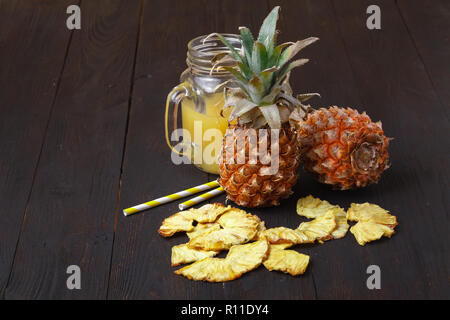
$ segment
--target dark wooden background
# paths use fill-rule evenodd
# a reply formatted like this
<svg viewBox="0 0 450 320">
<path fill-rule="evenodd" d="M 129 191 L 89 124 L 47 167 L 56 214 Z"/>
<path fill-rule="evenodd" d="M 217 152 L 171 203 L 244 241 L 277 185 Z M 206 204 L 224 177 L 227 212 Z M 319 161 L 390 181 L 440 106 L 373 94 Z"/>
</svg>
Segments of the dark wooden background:
<svg viewBox="0 0 450 320">
<path fill-rule="evenodd" d="M 391 299 L 449 298 L 449 203 L 450 5 L 449 0 L 359 0 L 226 1 L 210 0 L 175 1 L 1 0 L 0 5 L 0 299 L 307 299 Z M 297 198 L 311 194 L 347 208 L 353 202 L 374 202 L 390 210 L 400 221 L 393 239 L 385 239 L 360 247 L 350 233 L 342 240 L 300 247 L 298 251 L 311 255 L 311 263 L 304 276 L 294 277 L 260 268 L 233 282 L 216 284 L 190 281 L 174 274 L 170 264 L 170 247 L 185 240 L 182 235 L 166 240 L 156 233 L 163 218 L 177 211 L 177 202 L 129 217 L 122 216 L 123 208 L 215 179 L 191 166 L 174 166 L 163 138 L 163 115 L 166 96 L 185 67 L 186 43 L 196 36 L 216 31 L 236 33 L 238 26 L 246 25 L 256 30 L 266 14 L 276 4 L 283 6 L 279 27 L 283 41 L 319 36 L 321 41 L 302 52 L 312 62 L 293 73 L 292 84 L 297 92 L 320 92 L 324 98 L 315 101 L 316 106 L 350 106 L 367 111 L 374 120 L 382 120 L 387 134 L 395 138 L 390 149 L 392 165 L 379 184 L 363 190 L 339 192 L 317 183 L 304 172 L 292 198 L 276 208 L 253 210 L 270 226 L 297 226 L 302 220 L 294 213 Z M 66 27 L 66 6 L 79 3 L 81 7 L 82 30 L 69 31 Z M 366 8 L 371 4 L 379 4 L 382 15 L 382 30 L 371 31 L 366 28 Z M 82 290 L 66 289 L 66 267 L 79 264 L 82 274 Z M 382 290 L 368 290 L 366 268 L 373 263 L 381 267 Z"/>
</svg>

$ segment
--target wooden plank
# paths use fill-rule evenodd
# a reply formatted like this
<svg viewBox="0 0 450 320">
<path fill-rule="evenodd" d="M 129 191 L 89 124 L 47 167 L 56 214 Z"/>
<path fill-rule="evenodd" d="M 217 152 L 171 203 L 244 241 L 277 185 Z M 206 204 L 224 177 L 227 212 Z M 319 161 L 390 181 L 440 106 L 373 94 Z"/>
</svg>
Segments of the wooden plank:
<svg viewBox="0 0 450 320">
<path fill-rule="evenodd" d="M 3 292 L 8 280 L 19 235 L 42 145 L 64 62 L 71 32 L 65 27 L 66 7 L 74 1 L 60 1 L 52 6 L 44 1 L 2 1 L 0 5 L 0 60 L 2 64 L 0 71 L 0 201 L 0 297 L 3 297 Z"/>
<path fill-rule="evenodd" d="M 82 3 L 82 29 L 75 32 L 48 131 L 16 255 L 10 281 L 6 291 L 6 299 L 38 299 L 84 299 L 105 298 L 108 279 L 114 228 L 114 221 L 128 107 L 138 28 L 140 1 L 87 1 Z M 68 290 L 66 286 L 66 270 L 69 265 L 78 265 L 81 269 L 81 290 Z"/>
<path fill-rule="evenodd" d="M 170 159 L 170 152 L 164 142 L 162 121 L 166 96 L 172 87 L 177 84 L 179 75 L 185 68 L 186 43 L 196 36 L 216 31 L 235 33 L 240 25 L 245 24 L 256 30 L 270 8 L 267 3 L 257 6 L 249 2 L 225 1 L 218 2 L 204 1 L 190 2 L 189 7 L 180 1 L 174 1 L 167 5 L 167 1 L 149 1 L 145 3 L 140 45 L 137 59 L 136 74 L 138 78 L 135 83 L 123 173 L 120 206 L 122 208 L 204 182 L 208 176 L 189 165 L 177 166 L 173 165 Z M 221 284 L 194 282 L 173 274 L 174 269 L 170 267 L 171 246 L 186 241 L 185 236 L 177 236 L 167 239 L 160 237 L 157 232 L 162 220 L 170 214 L 177 211 L 177 204 L 168 204 L 137 215 L 128 217 L 118 216 L 114 246 L 112 267 L 108 299 L 141 299 L 145 298 L 180 299 L 276 299 L 315 298 L 314 283 L 310 272 L 297 280 L 285 275 L 270 273 L 262 267 L 238 280 Z M 284 218 L 285 214 L 273 215 L 276 210 L 258 211 L 254 213 L 265 212 L 261 217 L 275 223 Z M 224 198 L 220 197 L 213 200 L 223 202 Z"/>
<path fill-rule="evenodd" d="M 365 108 L 373 118 L 382 120 L 387 134 L 395 138 L 390 148 L 392 167 L 377 186 L 364 191 L 347 194 L 355 200 L 375 202 L 392 211 L 399 218 L 398 234 L 389 240 L 379 241 L 358 250 L 367 252 L 364 267 L 369 264 L 379 265 L 382 273 L 382 290 L 363 291 L 365 275 L 362 269 L 348 285 L 350 289 L 358 289 L 358 298 L 448 298 L 448 270 L 445 266 L 449 260 L 448 209 L 448 139 L 441 139 L 448 135 L 448 117 L 438 98 L 405 26 L 393 1 L 378 1 L 382 14 L 382 30 L 371 31 L 366 28 L 366 8 L 373 3 L 369 1 L 348 2 L 333 1 L 339 27 L 348 53 L 352 68 Z M 345 262 L 349 255 L 341 257 Z"/>
<path fill-rule="evenodd" d="M 164 110 L 166 96 L 173 87 L 178 84 L 178 77 L 185 68 L 186 42 L 198 34 L 197 25 L 192 23 L 195 13 L 201 15 L 199 2 L 193 3 L 186 12 L 178 2 L 168 5 L 166 1 L 145 1 L 143 9 L 142 24 L 136 66 L 136 72 L 126 149 L 124 161 L 120 199 L 120 209 L 206 182 L 208 176 L 190 165 L 174 166 L 171 161 L 170 151 L 164 140 Z M 117 299 L 150 298 L 179 297 L 177 293 L 182 287 L 178 288 L 170 281 L 173 276 L 170 271 L 170 245 L 156 233 L 162 219 L 178 209 L 176 204 L 169 204 L 126 218 L 119 212 L 117 223 L 108 298 Z"/>
<path fill-rule="evenodd" d="M 401 14 L 406 23 L 409 32 L 419 53 L 421 59 L 425 66 L 426 71 L 435 90 L 436 90 L 447 113 L 447 118 L 449 118 L 448 112 L 450 108 L 450 74 L 448 70 L 448 59 L 450 55 L 450 42 L 448 36 L 450 33 L 450 2 L 443 0 L 407 1 L 401 0 L 397 2 Z"/>
</svg>

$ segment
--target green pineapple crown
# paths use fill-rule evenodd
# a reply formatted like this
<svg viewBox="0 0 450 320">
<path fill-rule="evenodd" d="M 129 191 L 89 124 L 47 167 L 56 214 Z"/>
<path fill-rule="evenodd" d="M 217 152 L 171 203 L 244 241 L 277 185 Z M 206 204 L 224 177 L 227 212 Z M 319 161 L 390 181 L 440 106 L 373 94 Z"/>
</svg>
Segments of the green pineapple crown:
<svg viewBox="0 0 450 320">
<path fill-rule="evenodd" d="M 233 107 L 229 121 L 239 119 L 241 123 L 246 123 L 255 128 L 260 128 L 267 124 L 274 129 L 279 129 L 285 120 L 285 115 L 290 112 L 304 101 L 317 94 L 307 94 L 294 98 L 288 81 L 291 70 L 307 63 L 308 59 L 291 60 L 302 49 L 318 40 L 318 38 L 312 37 L 294 43 L 290 42 L 277 45 L 277 32 L 276 27 L 280 7 L 276 6 L 265 19 L 260 29 L 258 37 L 256 41 L 248 27 L 239 27 L 241 38 L 242 48 L 240 53 L 220 34 L 215 34 L 231 52 L 225 58 L 222 53 L 217 61 L 231 57 L 236 63 L 236 67 L 222 67 L 234 76 L 234 82 L 239 89 L 228 89 L 224 108 Z M 279 105 L 285 106 L 289 110 L 281 110 Z"/>
</svg>

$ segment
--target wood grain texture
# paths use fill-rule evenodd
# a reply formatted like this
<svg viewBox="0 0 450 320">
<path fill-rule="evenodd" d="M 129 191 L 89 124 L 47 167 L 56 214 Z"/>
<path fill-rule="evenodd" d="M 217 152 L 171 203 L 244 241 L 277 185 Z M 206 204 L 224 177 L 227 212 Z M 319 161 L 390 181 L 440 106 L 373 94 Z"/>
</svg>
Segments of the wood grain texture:
<svg viewBox="0 0 450 320">
<path fill-rule="evenodd" d="M 70 31 L 65 28 L 65 10 L 70 1 L 61 1 L 52 6 L 42 1 L 2 1 L 0 5 L 0 113 L 0 255 L 0 297 L 3 297 L 3 291 L 7 284 L 20 231 L 41 149 L 63 66 L 70 37 Z"/>
<path fill-rule="evenodd" d="M 125 129 L 128 110 L 128 103 L 137 36 L 140 1 L 86 1 L 82 6 L 82 29 L 74 33 L 60 87 L 51 119 L 22 231 L 9 284 L 5 294 L 7 299 L 56 299 L 105 298 L 107 285 L 114 227 L 114 213 L 116 206 Z M 68 290 L 66 286 L 66 268 L 70 265 L 78 265 L 81 269 L 81 290 Z"/>
<path fill-rule="evenodd" d="M 397 4 L 405 23 L 409 33 L 413 40 L 420 58 L 424 64 L 430 81 L 438 94 L 444 108 L 444 112 L 449 120 L 450 100 L 450 73 L 447 66 L 450 53 L 450 1 L 438 0 L 434 1 L 430 0 L 417 0 L 411 1 L 397 0 Z"/>
<path fill-rule="evenodd" d="M 0 203 L 0 297 L 8 299 L 392 299 L 449 298 L 449 237 L 448 232 L 449 130 L 450 83 L 448 71 L 450 10 L 446 0 L 421 1 L 381 0 L 376 2 L 382 10 L 382 30 L 371 31 L 366 28 L 366 9 L 372 1 L 305 0 L 259 1 L 180 0 L 82 1 L 82 29 L 71 34 L 65 27 L 67 2 L 36 1 L 0 1 Z M 382 120 L 386 134 L 395 138 L 390 147 L 392 166 L 383 176 L 379 184 L 357 191 L 333 191 L 302 171 L 293 196 L 278 207 L 248 210 L 265 221 L 267 227 L 296 227 L 305 220 L 295 213 L 296 199 L 311 194 L 346 208 L 353 202 L 373 202 L 389 210 L 400 220 L 394 236 L 360 247 L 350 232 L 345 238 L 320 245 L 297 246 L 296 250 L 311 256 L 311 262 L 305 275 L 296 277 L 259 268 L 232 282 L 215 284 L 191 281 L 174 274 L 170 264 L 171 246 L 188 241 L 182 234 L 166 239 L 156 233 L 163 219 L 177 211 L 178 201 L 127 218 L 121 213 L 124 208 L 215 179 L 190 165 L 173 165 L 164 138 L 164 111 L 166 95 L 178 83 L 185 66 L 187 42 L 194 37 L 212 32 L 237 33 L 239 26 L 246 25 L 256 33 L 262 20 L 274 5 L 282 6 L 279 26 L 281 43 L 317 35 L 321 40 L 303 51 L 299 56 L 312 61 L 295 71 L 290 80 L 295 92 L 320 92 L 323 98 L 311 100 L 313 107 L 335 105 L 367 111 L 374 121 Z M 82 291 L 66 289 L 66 267 L 72 264 L 80 265 L 82 273 Z M 381 267 L 382 290 L 368 290 L 366 268 L 373 264 Z M 224 195 L 209 202 L 225 202 Z"/>
<path fill-rule="evenodd" d="M 368 292 L 360 297 L 401 298 L 405 297 L 424 298 L 442 298 L 448 295 L 448 270 L 449 255 L 448 212 L 447 202 L 448 194 L 448 120 L 444 115 L 444 108 L 440 103 L 412 41 L 395 5 L 394 1 L 379 1 L 382 12 L 382 29 L 378 31 L 369 31 L 364 29 L 365 17 L 360 15 L 370 5 L 370 1 L 347 2 L 333 1 L 339 26 L 365 108 L 374 119 L 382 119 L 385 131 L 389 135 L 395 138 L 390 147 L 392 166 L 378 185 L 367 192 L 360 191 L 360 201 L 370 200 L 391 211 L 399 220 L 398 234 L 388 241 L 380 241 L 359 250 L 367 251 L 367 263 L 380 265 L 382 272 L 383 289 L 377 292 Z"/>
</svg>

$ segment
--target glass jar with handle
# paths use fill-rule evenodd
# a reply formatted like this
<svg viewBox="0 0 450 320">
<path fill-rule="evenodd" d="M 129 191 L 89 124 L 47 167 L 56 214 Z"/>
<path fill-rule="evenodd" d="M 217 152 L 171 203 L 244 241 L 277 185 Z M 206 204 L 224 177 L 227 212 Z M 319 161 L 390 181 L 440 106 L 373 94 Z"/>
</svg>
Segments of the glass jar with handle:
<svg viewBox="0 0 450 320">
<path fill-rule="evenodd" d="M 165 127 L 166 141 L 172 151 L 185 156 L 198 168 L 208 173 L 219 174 L 218 159 L 222 145 L 222 139 L 228 126 L 227 110 L 220 114 L 224 103 L 224 86 L 234 77 L 227 71 L 219 67 L 222 66 L 233 66 L 233 62 L 222 61 L 219 66 L 214 64 L 213 58 L 222 53 L 228 53 L 229 49 L 223 45 L 221 41 L 213 36 L 201 36 L 189 41 L 186 61 L 188 68 L 180 75 L 180 84 L 169 93 L 166 104 Z M 241 49 L 241 39 L 239 35 L 225 34 L 225 38 L 237 49 Z M 180 111 L 183 139 L 176 146 L 172 145 L 171 141 L 179 141 L 178 131 L 179 115 Z M 174 128 L 169 133 L 169 124 Z"/>
</svg>

